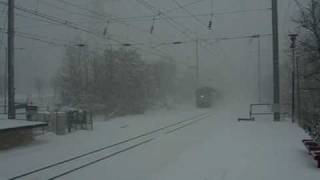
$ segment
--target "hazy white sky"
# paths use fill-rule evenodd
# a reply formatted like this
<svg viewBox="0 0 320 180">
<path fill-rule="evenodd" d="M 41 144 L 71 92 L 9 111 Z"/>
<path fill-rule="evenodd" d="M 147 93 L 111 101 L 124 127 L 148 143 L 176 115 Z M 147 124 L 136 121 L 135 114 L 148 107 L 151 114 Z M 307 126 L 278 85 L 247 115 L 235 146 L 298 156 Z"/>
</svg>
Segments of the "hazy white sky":
<svg viewBox="0 0 320 180">
<path fill-rule="evenodd" d="M 16 24 L 17 32 L 31 34 L 40 39 L 71 44 L 77 43 L 72 41 L 77 37 L 81 36 L 92 49 L 101 49 L 109 43 L 117 47 L 117 43 L 109 41 L 103 38 L 103 33 L 106 28 L 113 38 L 125 43 L 130 42 L 136 45 L 146 61 L 152 61 L 164 58 L 149 53 L 151 51 L 156 54 L 171 55 L 179 65 L 182 73 L 187 67 L 195 64 L 195 43 L 189 40 L 198 37 L 209 41 L 201 41 L 199 50 L 202 84 L 211 84 L 222 90 L 230 89 L 235 90 L 241 90 L 249 95 L 257 91 L 257 39 L 249 39 L 222 41 L 213 40 L 218 38 L 244 36 L 258 34 L 271 34 L 271 11 L 267 8 L 271 8 L 271 0 L 175 0 L 181 5 L 198 2 L 183 9 L 171 11 L 164 16 L 174 18 L 174 23 L 170 23 L 162 18 L 158 19 L 157 10 L 164 12 L 179 7 L 174 0 L 144 0 L 148 5 L 143 5 L 140 0 L 16 0 L 17 5 L 70 22 L 101 35 L 101 37 L 96 37 L 80 31 L 58 24 L 50 23 L 43 19 L 17 10 Z M 24 48 L 16 51 L 17 83 L 17 92 L 30 93 L 32 90 L 33 78 L 41 77 L 47 80 L 53 77 L 62 60 L 64 47 L 48 44 L 34 40 L 28 40 L 16 37 L 16 48 Z M 280 51 L 284 51 L 287 45 L 287 33 L 294 31 L 294 26 L 290 21 L 296 10 L 293 0 L 279 0 Z M 261 37 L 261 51 L 262 79 L 264 86 L 264 95 L 267 100 L 272 90 L 272 66 L 271 37 Z M 162 43 L 175 41 L 190 41 L 184 44 L 160 46 L 154 50 L 149 47 Z M 0 5 L 1 27 L 5 25 L 6 6 Z M 209 31 L 207 27 L 212 12 L 213 14 L 213 30 Z M 111 20 L 106 17 L 110 14 L 117 18 L 124 18 L 120 24 L 119 20 Z M 1 60 L 4 56 L 4 45 L 1 45 Z M 6 38 L 3 33 L 0 39 L 4 43 Z M 154 29 L 153 35 L 149 33 L 153 23 Z M 243 11 L 249 12 L 235 13 L 227 13 L 225 12 Z M 125 19 L 127 17 L 140 17 L 147 16 L 150 17 Z M 202 16 L 191 17 L 189 13 Z M 79 7 L 74 7 L 67 3 L 75 4 Z M 105 13 L 105 17 L 97 16 Z M 286 58 L 282 53 L 282 61 Z M 257 11 L 250 11 L 255 9 L 262 9 Z M 91 12 L 84 10 L 89 8 Z M 155 22 L 151 16 L 155 16 Z"/>
</svg>

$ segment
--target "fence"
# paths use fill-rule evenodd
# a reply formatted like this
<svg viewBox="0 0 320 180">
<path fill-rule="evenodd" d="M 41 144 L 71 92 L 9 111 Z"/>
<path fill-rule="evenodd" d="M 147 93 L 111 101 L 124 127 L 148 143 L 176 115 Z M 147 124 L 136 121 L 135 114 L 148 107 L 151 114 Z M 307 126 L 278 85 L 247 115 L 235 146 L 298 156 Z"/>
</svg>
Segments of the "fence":
<svg viewBox="0 0 320 180">
<path fill-rule="evenodd" d="M 93 130 L 93 116 L 91 112 L 80 110 L 58 111 L 48 111 L 48 107 L 26 106 L 17 106 L 16 113 L 16 119 L 19 120 L 35 121 L 44 122 L 48 123 L 47 131 L 53 132 L 59 135 L 63 135 L 64 134 L 69 133 L 75 130 Z M 2 112 L 3 117 L 7 117 L 6 112 Z M 1 110 L 1 105 L 0 108 Z"/>
<path fill-rule="evenodd" d="M 63 135 L 64 134 L 69 133 L 75 130 L 93 130 L 93 119 L 91 111 L 90 113 L 86 111 L 70 111 L 62 112 L 56 111 L 54 112 L 39 112 L 34 115 L 33 119 L 38 121 L 47 122 L 48 124 L 48 131 L 53 132 L 59 135 Z"/>
<path fill-rule="evenodd" d="M 288 109 L 286 105 L 276 106 L 274 104 L 270 104 L 264 103 L 266 104 L 250 104 L 249 117 L 250 118 L 238 118 L 238 121 L 254 121 L 256 116 L 270 116 L 274 114 L 274 112 L 280 112 L 281 116 L 288 115 L 290 114 L 287 112 L 287 108 Z"/>
</svg>

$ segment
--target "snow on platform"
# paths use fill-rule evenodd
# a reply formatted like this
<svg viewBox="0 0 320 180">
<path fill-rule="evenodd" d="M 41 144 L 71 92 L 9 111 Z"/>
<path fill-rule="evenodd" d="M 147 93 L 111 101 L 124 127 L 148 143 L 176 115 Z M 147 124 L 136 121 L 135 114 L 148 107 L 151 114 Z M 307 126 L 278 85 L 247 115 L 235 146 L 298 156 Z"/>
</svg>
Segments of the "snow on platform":
<svg viewBox="0 0 320 180">
<path fill-rule="evenodd" d="M 149 177 L 150 180 L 193 180 L 197 179 L 206 180 L 269 180 L 273 179 L 278 180 L 304 180 L 320 179 L 320 169 L 318 169 L 315 161 L 310 156 L 300 140 L 308 137 L 300 127 L 290 122 L 273 122 L 271 118 L 259 118 L 254 122 L 232 122 L 237 117 L 229 114 L 228 111 L 212 117 L 211 122 L 203 125 L 202 130 L 211 123 L 211 134 L 201 143 L 188 149 L 179 155 L 174 162 Z"/>
<path fill-rule="evenodd" d="M 43 126 L 47 125 L 46 123 L 40 122 L 36 122 L 21 120 L 0 120 L 0 131 L 14 129 L 27 128 Z"/>
</svg>

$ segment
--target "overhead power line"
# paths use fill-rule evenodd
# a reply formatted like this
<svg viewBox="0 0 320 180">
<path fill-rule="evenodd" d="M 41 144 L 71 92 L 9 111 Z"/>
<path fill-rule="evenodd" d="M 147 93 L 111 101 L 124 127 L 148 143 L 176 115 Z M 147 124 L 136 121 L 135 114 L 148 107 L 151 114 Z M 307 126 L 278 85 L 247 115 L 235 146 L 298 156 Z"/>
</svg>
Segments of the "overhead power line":
<svg viewBox="0 0 320 180">
<path fill-rule="evenodd" d="M 108 15 L 97 12 L 73 3 L 68 2 L 64 0 L 55 0 L 68 5 L 86 11 L 100 17 L 101 19 L 106 18 L 107 18 L 111 21 L 116 22 L 123 23 L 126 25 L 132 25 L 125 22 L 130 22 L 142 20 L 149 20 L 146 18 L 150 18 L 151 22 L 153 20 L 164 20 L 168 21 L 173 20 L 178 26 L 176 26 L 170 22 L 168 23 L 181 33 L 185 34 L 187 32 L 193 33 L 191 30 L 185 27 L 182 27 L 182 29 L 179 29 L 179 23 L 176 21 L 174 21 L 174 19 L 181 18 L 191 18 L 193 17 L 189 15 L 187 16 L 169 16 L 165 17 L 161 16 L 161 15 L 176 11 L 176 10 L 188 7 L 202 2 L 205 0 L 200 0 L 184 4 L 179 4 L 179 7 L 170 9 L 168 10 L 162 10 L 162 11 L 154 7 L 149 3 L 147 2 L 142 2 L 145 7 L 153 11 L 154 14 L 160 14 L 156 16 L 154 15 L 148 16 L 126 17 L 117 17 L 113 15 L 109 14 Z M 252 9 L 240 10 L 213 13 L 215 15 L 235 14 L 242 13 L 246 13 L 264 11 L 269 11 L 272 9 L 270 8 L 260 8 L 256 9 Z M 198 14 L 193 16 L 203 16 L 203 17 L 212 15 L 212 13 L 209 14 L 205 14 Z M 144 31 L 143 29 L 143 32 L 148 32 L 148 35 L 150 31 Z M 100 22 L 104 23 L 106 22 L 102 21 Z M 139 3 L 141 4 L 141 0 Z M 187 37 L 190 38 L 190 36 Z"/>
<path fill-rule="evenodd" d="M 196 41 L 198 39 L 198 35 L 191 30 L 189 29 L 191 28 L 186 27 L 182 24 L 178 22 L 169 16 L 165 14 L 159 9 L 144 0 L 134 0 L 145 7 L 155 14 L 158 13 L 160 13 L 162 17 L 166 17 L 163 19 L 170 25 L 178 32 L 182 34 L 190 40 Z M 207 46 L 204 46 L 203 47 L 202 43 L 199 43 L 200 46 L 204 48 L 210 53 L 213 55 L 215 55 L 210 48 L 206 47 L 209 46 L 211 46 L 211 45 L 204 41 L 201 41 L 207 45 Z"/>
<path fill-rule="evenodd" d="M 59 10 L 66 12 L 69 14 L 77 15 L 79 16 L 86 17 L 92 19 L 96 19 L 99 18 L 97 19 L 101 18 L 96 15 L 93 15 L 91 12 L 90 14 L 77 12 L 72 11 L 63 7 L 58 6 L 51 2 L 53 1 L 49 0 L 51 1 L 43 0 L 41 2 L 41 3 L 50 7 L 52 7 Z M 101 19 L 99 20 L 103 20 L 105 19 Z"/>
<path fill-rule="evenodd" d="M 194 16 L 199 17 L 210 17 L 211 15 L 215 16 L 224 15 L 239 14 L 244 13 L 263 12 L 270 12 L 271 8 L 259 8 L 261 9 L 257 9 L 239 10 L 232 11 L 220 12 L 207 13 L 197 14 L 193 14 Z M 111 19 L 111 20 L 119 22 L 131 22 L 148 21 L 152 21 L 155 16 L 153 15 L 145 15 L 147 16 L 142 16 L 124 17 L 115 18 Z M 193 18 L 192 16 L 188 15 L 179 15 L 177 16 L 170 16 L 171 19 L 178 19 Z M 164 17 L 156 17 L 155 20 L 157 21 L 165 19 Z M 176 8 L 179 9 L 181 8 Z"/>
<path fill-rule="evenodd" d="M 247 35 L 241 36 L 227 37 L 215 38 L 201 39 L 199 40 L 206 41 L 221 41 L 234 40 L 249 39 L 254 38 L 265 37 L 269 37 L 273 35 L 271 34 L 256 34 L 252 35 Z"/>
<path fill-rule="evenodd" d="M 198 16 L 196 16 L 191 12 L 180 4 L 177 0 L 172 0 L 177 6 L 183 10 L 188 14 L 200 24 L 205 26 L 206 28 L 206 24 L 203 23 L 201 19 L 198 18 Z"/>
<path fill-rule="evenodd" d="M 188 32 L 192 34 L 193 34 L 192 30 L 191 30 L 183 25 L 179 23 L 173 19 L 165 13 L 156 7 L 152 5 L 148 2 L 144 0 L 135 0 L 135 1 L 151 11 L 151 12 L 155 14 L 159 14 L 159 18 L 160 17 L 164 20 L 175 29 L 175 30 L 191 39 L 193 39 L 193 37 L 188 34 Z"/>
<path fill-rule="evenodd" d="M 42 37 L 38 37 L 40 36 L 34 34 L 17 31 L 15 31 L 16 36 L 24 39 L 33 40 L 42 43 L 54 46 L 55 47 L 74 47 L 74 44 L 70 44 L 70 42 L 64 42 L 51 39 L 46 39 Z M 154 52 L 149 52 L 152 54 L 156 55 L 160 57 L 167 57 L 165 58 L 169 57 L 163 54 Z M 99 52 L 102 53 L 103 53 L 104 49 L 100 48 L 101 51 L 96 51 L 90 50 L 90 52 L 95 53 Z M 162 43 L 157 46 L 171 45 L 174 43 Z M 0 32 L 7 33 L 7 32 L 2 29 L 0 29 Z M 181 42 L 184 43 L 188 43 L 186 42 Z M 130 43 L 129 45 L 131 45 Z"/>
<path fill-rule="evenodd" d="M 160 17 L 165 17 L 165 21 L 178 32 L 182 34 L 190 40 L 196 41 L 198 38 L 196 33 L 195 33 L 187 27 L 173 19 L 162 11 L 144 0 L 134 0 L 138 3 L 142 5 L 146 8 L 148 9 L 155 14 L 159 14 L 162 16 Z M 200 42 L 199 45 L 203 47 L 209 52 L 213 55 L 215 55 L 212 51 L 211 49 L 206 46 L 203 46 Z M 212 46 L 207 43 L 208 42 L 203 42 L 207 45 Z"/>
<path fill-rule="evenodd" d="M 58 17 L 53 16 L 43 13 L 42 13 L 38 11 L 26 8 L 19 6 L 16 5 L 15 8 L 16 9 L 23 12 L 37 16 L 51 21 L 57 23 L 62 24 L 76 30 L 82 31 L 92 35 L 97 36 L 97 34 L 93 32 L 92 32 L 85 28 L 68 20 L 63 19 Z M 117 42 L 121 44 L 121 42 L 115 39 L 110 39 L 113 41 Z M 0 3 L 1 4 L 7 5 L 7 3 L 2 1 Z"/>
<path fill-rule="evenodd" d="M 123 21 L 121 20 L 128 17 L 117 17 L 114 15 L 107 13 L 100 13 L 94 10 L 89 9 L 84 7 L 83 6 L 72 3 L 65 0 L 54 0 L 59 2 L 72 7 L 75 8 L 88 12 L 96 17 L 103 18 L 105 18 L 101 20 L 105 20 L 106 19 L 112 22 L 118 22 L 122 23 Z M 187 3 L 182 5 L 182 7 L 187 7 L 203 2 L 207 0 L 198 0 L 193 2 Z M 179 7 L 177 8 L 175 8 L 164 10 L 163 13 L 170 13 L 175 11 L 181 8 Z M 146 16 L 151 18 L 155 16 L 153 16 Z"/>
<path fill-rule="evenodd" d="M 180 33 L 184 34 L 186 36 L 191 39 L 196 39 L 194 38 L 193 38 L 194 32 L 180 23 L 176 21 L 172 18 L 171 17 L 166 15 L 166 13 L 174 12 L 175 10 L 180 9 L 180 7 L 162 11 L 157 8 L 153 6 L 149 3 L 143 0 L 141 1 L 136 1 L 141 4 L 145 7 L 150 10 L 155 14 L 159 15 L 157 17 L 161 16 L 161 19 L 165 20 L 167 22 L 175 29 Z M 71 6 L 77 8 L 93 13 L 96 15 L 106 17 L 106 15 L 109 19 L 107 20 L 112 20 L 118 17 L 115 16 L 110 14 L 107 14 L 102 14 L 98 12 L 91 10 L 75 4 L 68 2 L 64 0 L 55 0 Z M 184 4 L 183 3 L 182 7 L 185 7 L 193 5 L 204 1 L 202 0 L 198 0 L 190 3 Z M 141 30 L 144 32 L 152 36 L 155 35 L 152 33 L 150 34 L 150 29 L 149 31 Z M 123 23 L 127 25 L 132 25 L 125 22 L 117 21 L 115 22 Z M 208 47 L 205 47 L 211 54 L 212 52 Z M 161 38 L 157 38 L 158 40 L 162 40 L 163 38 L 162 36 Z M 155 16 L 154 14 L 150 17 L 154 18 Z M 201 43 L 199 45 L 203 46 Z M 182 27 L 182 29 L 179 28 Z"/>
<path fill-rule="evenodd" d="M 150 30 L 147 30 L 143 29 L 139 26 L 125 22 L 120 21 L 116 20 L 120 18 L 112 14 L 104 12 L 105 13 L 101 13 L 97 11 L 84 7 L 80 5 L 63 0 L 55 0 L 57 1 L 64 4 L 74 8 L 88 12 L 98 17 L 99 21 L 106 24 L 106 26 L 103 31 L 103 33 L 107 32 L 106 30 L 108 29 L 112 22 L 113 23 L 119 23 L 129 27 L 131 27 L 139 32 L 144 33 L 149 36 L 158 40 L 161 41 L 163 40 L 163 37 L 161 37 L 154 33 L 150 34 Z M 184 5 L 186 6 L 190 6 L 200 2 L 204 1 L 206 0 L 197 0 L 197 1 L 186 4 Z M 174 11 L 174 9 L 170 9 L 166 11 L 169 12 Z"/>
<path fill-rule="evenodd" d="M 192 6 L 196 4 L 198 4 L 207 0 L 197 0 L 199 1 L 189 2 L 191 3 L 182 4 L 182 7 L 186 8 Z M 181 8 L 179 7 L 170 9 L 166 10 L 163 10 L 163 12 L 167 14 L 173 12 L 174 12 L 179 9 Z"/>
<path fill-rule="evenodd" d="M 95 32 L 93 32 L 71 21 L 67 20 L 57 17 L 53 16 L 30 9 L 23 7 L 19 6 L 15 6 L 15 9 L 30 14 L 46 19 L 50 21 L 64 25 L 75 30 L 78 30 L 89 34 L 106 40 L 110 40 L 119 44 L 120 45 L 125 45 L 129 43 L 127 42 L 125 42 L 125 43 L 120 40 L 113 38 L 110 36 L 106 37 L 99 34 Z M 158 50 L 156 52 L 152 49 L 148 50 L 145 50 L 141 48 L 137 47 L 134 47 L 141 50 L 142 51 L 159 56 L 160 57 L 164 57 L 166 58 L 170 56 L 170 55 L 167 54 Z M 143 43 L 130 42 L 129 44 L 132 45 L 139 45 L 143 46 Z M 1 4 L 7 5 L 7 3 L 2 1 L 0 1 L 0 5 Z"/>
</svg>

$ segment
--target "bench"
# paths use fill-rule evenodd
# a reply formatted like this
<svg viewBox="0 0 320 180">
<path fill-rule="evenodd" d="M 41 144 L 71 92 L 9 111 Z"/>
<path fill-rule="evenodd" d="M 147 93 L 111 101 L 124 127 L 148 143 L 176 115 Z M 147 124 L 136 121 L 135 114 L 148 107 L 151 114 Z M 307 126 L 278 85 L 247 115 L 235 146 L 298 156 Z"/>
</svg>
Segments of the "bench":
<svg viewBox="0 0 320 180">
<path fill-rule="evenodd" d="M 317 161 L 317 167 L 320 168 L 320 151 L 313 151 L 312 150 L 311 155 L 314 159 L 315 160 Z"/>
<path fill-rule="evenodd" d="M 308 139 L 304 139 L 306 140 L 302 140 L 303 143 L 307 149 L 309 153 L 313 158 L 313 159 L 317 161 L 317 167 L 320 168 L 320 144 L 317 143 L 312 140 Z"/>
<path fill-rule="evenodd" d="M 311 152 L 312 151 L 320 151 L 320 145 L 312 140 L 304 140 L 302 141 L 305 146 L 307 149 L 310 154 Z"/>
</svg>

